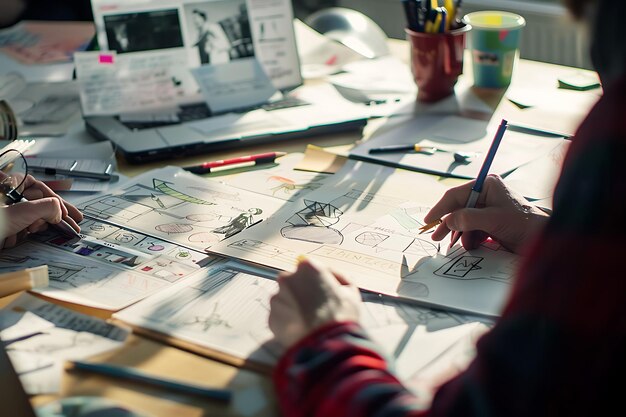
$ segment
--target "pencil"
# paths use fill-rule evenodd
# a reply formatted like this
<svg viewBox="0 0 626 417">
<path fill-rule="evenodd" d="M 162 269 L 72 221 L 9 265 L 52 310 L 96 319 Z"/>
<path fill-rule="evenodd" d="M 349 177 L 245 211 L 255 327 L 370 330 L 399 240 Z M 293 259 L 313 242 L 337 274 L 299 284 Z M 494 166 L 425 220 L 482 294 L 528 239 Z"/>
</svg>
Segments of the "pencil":
<svg viewBox="0 0 626 417">
<path fill-rule="evenodd" d="M 473 208 L 475 207 L 482 190 L 483 185 L 501 141 L 507 128 L 508 122 L 504 119 L 502 119 L 501 123 L 495 135 L 491 145 L 468 198 L 465 208 Z M 449 247 L 450 248 L 458 241 L 462 234 L 460 231 L 454 231 L 451 237 L 451 241 Z"/>
<path fill-rule="evenodd" d="M 180 382 L 175 380 L 151 376 L 135 369 L 127 367 L 98 363 L 91 363 L 79 361 L 71 361 L 69 369 L 91 372 L 122 379 L 140 382 L 167 389 L 184 393 L 196 395 L 220 401 L 227 402 L 231 401 L 232 393 L 230 390 L 220 389 L 212 389 L 206 388 L 192 384 Z"/>
<path fill-rule="evenodd" d="M 437 219 L 419 228 L 420 231 L 419 234 L 422 234 L 435 227 L 442 223 L 442 221 L 441 219 Z"/>
</svg>

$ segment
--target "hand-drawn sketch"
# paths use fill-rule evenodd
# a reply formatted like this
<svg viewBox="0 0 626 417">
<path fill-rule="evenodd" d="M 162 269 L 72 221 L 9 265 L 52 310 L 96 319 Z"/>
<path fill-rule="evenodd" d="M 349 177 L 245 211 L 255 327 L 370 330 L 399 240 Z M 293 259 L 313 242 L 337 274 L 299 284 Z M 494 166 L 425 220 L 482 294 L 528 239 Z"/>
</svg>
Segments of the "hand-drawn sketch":
<svg viewBox="0 0 626 417">
<path fill-rule="evenodd" d="M 512 254 L 494 242 L 488 242 L 480 246 L 485 250 L 511 255 L 511 261 L 507 264 L 502 264 L 500 268 L 494 270 L 493 265 L 490 265 L 488 260 L 485 254 L 479 255 L 474 255 L 475 251 L 469 252 L 459 247 L 446 255 L 449 260 L 436 269 L 432 272 L 437 276 L 444 278 L 463 280 L 478 280 L 482 279 L 499 281 L 505 283 L 509 282 L 517 265 L 517 258 Z"/>
<path fill-rule="evenodd" d="M 49 326 L 45 331 L 28 333 L 28 337 L 18 338 L 7 342 L 5 348 L 28 394 L 55 393 L 61 388 L 61 380 L 63 372 L 63 363 L 68 360 L 78 360 L 121 347 L 128 336 L 129 331 L 108 323 L 100 319 L 85 315 L 39 299 L 28 294 L 23 294 L 6 307 L 5 311 L 20 312 L 33 315 L 43 322 L 47 322 Z M 12 327 L 24 326 L 20 321 Z"/>
<path fill-rule="evenodd" d="M 242 239 L 228 244 L 229 247 L 237 251 L 245 253 L 256 254 L 263 258 L 277 259 L 282 263 L 291 263 L 295 264 L 298 253 L 285 249 L 257 240 Z"/>
<path fill-rule="evenodd" d="M 304 155 L 300 153 L 291 153 L 278 159 L 276 166 L 257 171 L 250 171 L 222 177 L 227 184 L 245 190 L 287 201 L 294 201 L 323 186 L 326 182 L 332 178 L 331 174 L 322 173 L 298 170 L 294 169 L 301 161 Z"/>
<path fill-rule="evenodd" d="M 281 228 L 281 235 L 288 239 L 298 240 L 320 244 L 340 244 L 343 240 L 343 236 L 339 230 L 330 227 L 338 222 L 343 212 L 330 204 L 304 199 L 305 209 L 298 211 L 286 221 L 290 225 Z"/>
<path fill-rule="evenodd" d="M 110 193 L 88 199 L 78 204 L 86 215 L 119 226 L 128 235 L 138 232 L 172 243 L 200 251 L 204 251 L 215 243 L 272 214 L 281 205 L 280 201 L 225 185 L 215 181 L 201 179 L 178 168 L 169 167 L 149 172 L 136 178 L 130 183 L 123 184 L 121 188 Z"/>
<path fill-rule="evenodd" d="M 323 184 L 316 182 L 298 183 L 294 180 L 278 175 L 274 175 L 269 177 L 267 181 L 270 182 L 277 183 L 277 185 L 271 187 L 272 194 L 271 195 L 275 197 L 280 197 L 281 195 L 286 196 L 290 196 L 301 190 L 306 190 L 311 191 L 319 188 Z"/>
<path fill-rule="evenodd" d="M 3 250 L 0 256 L 0 272 L 9 271 L 48 264 L 50 282 L 49 287 L 33 290 L 47 296 L 76 303 L 112 310 L 118 310 L 176 282 L 200 269 L 199 265 L 163 255 L 156 257 L 141 258 L 141 262 L 136 266 L 122 255 L 115 255 L 113 250 L 101 246 L 88 255 L 73 251 L 71 244 L 54 245 L 54 238 L 45 243 L 25 242 L 14 248 Z"/>
<path fill-rule="evenodd" d="M 293 270 L 300 254 L 320 260 L 355 283 L 362 288 L 380 293 L 428 302 L 432 306 L 452 307 L 469 312 L 493 316 L 497 315 L 508 290 L 508 279 L 514 260 L 501 251 L 484 247 L 477 253 L 473 252 L 467 255 L 485 258 L 478 264 L 474 263 L 468 278 L 479 272 L 487 275 L 490 279 L 445 279 L 434 272 L 455 257 L 451 254 L 449 258 L 438 252 L 439 246 L 427 235 L 419 235 L 419 228 L 425 224 L 423 217 L 446 188 L 431 177 L 413 173 L 406 173 L 367 164 L 354 164 L 305 197 L 283 207 L 265 222 L 240 233 L 236 242 L 221 242 L 211 248 L 212 252 L 284 270 Z"/>
<path fill-rule="evenodd" d="M 212 233 L 222 234 L 226 235 L 224 237 L 229 237 L 243 230 L 253 224 L 255 221 L 253 216 L 261 214 L 262 210 L 259 208 L 250 208 L 245 212 L 241 213 L 230 221 L 226 225 L 213 229 Z"/>
<path fill-rule="evenodd" d="M 162 232 L 168 235 L 175 234 L 186 233 L 190 232 L 194 230 L 193 226 L 183 223 L 169 223 L 167 224 L 163 224 L 155 226 L 155 230 Z"/>
<path fill-rule="evenodd" d="M 263 271 L 234 262 L 211 267 L 203 274 L 194 276 L 184 285 L 180 284 L 115 314 L 114 317 L 132 325 L 136 325 L 179 338 L 185 341 L 220 351 L 238 357 L 265 364 L 275 364 L 281 352 L 268 343 L 273 338 L 268 323 L 270 298 L 278 291 L 278 284 Z M 366 330 L 370 331 L 403 324 L 411 332 L 419 326 L 431 331 L 452 327 L 461 323 L 458 319 L 447 313 L 412 304 L 406 304 L 388 297 L 364 293 L 360 320 Z"/>
</svg>

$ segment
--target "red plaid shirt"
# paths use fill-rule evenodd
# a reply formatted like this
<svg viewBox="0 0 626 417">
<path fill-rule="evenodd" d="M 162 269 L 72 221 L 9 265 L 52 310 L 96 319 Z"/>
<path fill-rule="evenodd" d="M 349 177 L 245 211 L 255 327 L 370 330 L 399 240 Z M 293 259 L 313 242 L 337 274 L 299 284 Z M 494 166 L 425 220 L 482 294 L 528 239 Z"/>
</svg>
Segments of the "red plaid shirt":
<svg viewBox="0 0 626 417">
<path fill-rule="evenodd" d="M 274 373 L 277 395 L 284 415 L 288 417 L 372 416 L 381 417 L 422 415 L 427 416 L 569 416 L 603 416 L 617 414 L 622 406 L 622 396 L 626 383 L 621 379 L 626 372 L 626 171 L 626 82 L 619 82 L 609 88 L 580 127 L 568 153 L 554 199 L 554 212 L 545 230 L 528 251 L 503 314 L 493 329 L 478 341 L 476 357 L 467 370 L 441 386 L 436 393 L 429 409 L 419 410 L 417 399 L 405 389 L 393 374 L 384 358 L 355 323 L 334 323 L 319 329 L 290 349 L 282 358 Z"/>
</svg>

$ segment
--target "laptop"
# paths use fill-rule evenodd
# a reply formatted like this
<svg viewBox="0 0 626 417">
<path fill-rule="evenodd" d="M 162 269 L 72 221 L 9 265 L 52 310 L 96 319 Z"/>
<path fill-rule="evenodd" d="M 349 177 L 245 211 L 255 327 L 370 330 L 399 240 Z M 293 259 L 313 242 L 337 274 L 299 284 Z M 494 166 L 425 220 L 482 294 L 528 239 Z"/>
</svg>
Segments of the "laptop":
<svg viewBox="0 0 626 417">
<path fill-rule="evenodd" d="M 358 129 L 365 126 L 368 114 L 344 98 L 330 86 L 303 86 L 293 24 L 292 4 L 290 0 L 257 1 L 253 0 L 91 0 L 100 50 L 116 51 L 117 56 L 131 55 L 137 59 L 161 57 L 165 60 L 186 62 L 185 76 L 171 77 L 184 86 L 173 107 L 166 111 L 150 111 L 112 115 L 85 115 L 86 130 L 96 137 L 113 142 L 129 162 L 138 163 L 213 151 L 264 142 Z M 268 94 L 268 83 L 275 94 Z"/>
</svg>

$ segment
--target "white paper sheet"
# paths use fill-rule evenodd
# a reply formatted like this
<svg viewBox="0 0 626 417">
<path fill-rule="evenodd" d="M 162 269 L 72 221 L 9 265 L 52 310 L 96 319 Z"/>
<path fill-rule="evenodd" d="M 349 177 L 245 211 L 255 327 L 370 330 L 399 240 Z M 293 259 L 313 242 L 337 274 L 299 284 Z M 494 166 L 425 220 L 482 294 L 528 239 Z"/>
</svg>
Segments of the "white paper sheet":
<svg viewBox="0 0 626 417">
<path fill-rule="evenodd" d="M 276 161 L 277 166 L 260 170 L 256 170 L 219 177 L 223 182 L 235 187 L 268 196 L 287 201 L 293 201 L 322 186 L 331 179 L 331 174 L 318 173 L 294 170 L 295 166 L 302 160 L 304 154 L 298 153 L 293 153 L 280 158 Z"/>
<path fill-rule="evenodd" d="M 14 366 L 27 393 L 31 395 L 59 393 L 64 361 L 82 359 L 114 349 L 122 346 L 130 331 L 107 323 L 99 319 L 72 311 L 36 298 L 27 294 L 24 294 L 5 308 L 9 312 L 24 311 L 49 324 L 45 329 L 41 329 L 41 332 L 14 342 L 8 341 L 5 348 Z M 27 322 L 17 324 L 21 327 L 28 326 Z M 22 329 L 22 333 L 28 333 L 28 329 Z"/>
<path fill-rule="evenodd" d="M 83 115 L 89 116 L 98 115 L 113 115 L 140 110 L 175 108 L 179 96 L 184 94 L 191 77 L 187 68 L 187 58 L 184 50 L 177 53 L 125 54 L 117 55 L 115 51 L 77 52 L 74 57 L 79 86 Z"/>
<path fill-rule="evenodd" d="M 125 232 L 116 227 L 106 228 L 99 224 L 95 225 L 91 222 L 87 222 L 86 229 L 92 225 L 98 230 L 108 233 L 109 239 L 119 238 L 129 240 L 128 245 L 132 247 L 131 240 L 146 252 L 145 257 L 138 257 L 135 251 L 131 253 L 114 249 L 106 245 L 106 241 L 99 245 L 93 243 L 73 240 L 53 234 L 43 234 L 36 236 L 42 243 L 28 241 L 14 248 L 3 250 L 0 256 L 0 271 L 10 271 L 42 265 L 48 265 L 50 283 L 48 287 L 33 290 L 49 297 L 108 310 L 118 310 L 144 298 L 187 277 L 200 269 L 200 265 L 194 263 L 203 261 L 205 256 L 174 245 L 168 245 L 148 239 L 141 239 L 138 235 Z M 160 252 L 154 252 L 150 248 L 160 247 Z"/>
<path fill-rule="evenodd" d="M 84 200 L 77 205 L 84 213 L 94 218 L 101 219 L 129 230 L 141 233 L 194 250 L 203 251 L 228 236 L 233 235 L 273 214 L 283 202 L 222 184 L 216 181 L 207 180 L 174 167 L 168 167 L 162 169 L 150 171 L 134 178 L 113 192 Z"/>
<path fill-rule="evenodd" d="M 360 159 L 384 163 L 435 174 L 471 179 L 477 176 L 500 121 L 496 120 L 489 122 L 453 116 L 443 118 L 436 116 L 423 116 L 381 129 L 379 133 L 375 132 L 371 138 L 352 150 L 350 154 Z M 545 155 L 561 143 L 559 138 L 527 134 L 508 129 L 505 134 L 489 172 L 503 175 L 528 162 Z M 432 155 L 409 152 L 373 154 L 368 152 L 372 148 L 402 144 L 415 144 L 437 147 L 440 151 Z M 454 156 L 454 152 L 465 152 L 475 155 L 466 163 L 456 162 Z"/>
<path fill-rule="evenodd" d="M 559 179 L 564 159 L 571 141 L 564 140 L 547 154 L 518 168 L 506 177 L 504 181 L 507 185 L 528 199 L 537 200 L 543 200 L 552 197 L 556 185 Z"/>
<path fill-rule="evenodd" d="M 272 339 L 272 332 L 268 329 L 269 301 L 278 288 L 276 282 L 264 271 L 238 263 L 230 262 L 221 265 L 217 265 L 190 280 L 115 314 L 114 317 L 130 324 L 158 331 L 201 346 L 208 347 L 241 358 L 247 358 L 258 363 L 275 364 L 282 351 Z M 411 335 L 418 328 L 421 333 L 460 325 L 460 322 L 447 313 L 409 304 L 404 304 L 389 298 L 370 294 L 364 296 L 360 321 L 368 331 L 393 327 L 400 329 L 396 338 L 382 341 L 388 351 L 394 352 L 400 346 L 403 339 Z"/>
<path fill-rule="evenodd" d="M 326 264 L 347 276 L 361 288 L 395 296 L 418 300 L 432 305 L 485 315 L 496 316 L 508 292 L 517 257 L 491 244 L 483 247 L 462 259 L 461 264 L 471 257 L 467 272 L 472 279 L 446 272 L 444 266 L 457 262 L 459 244 L 448 256 L 444 253 L 448 241 L 441 242 L 444 251 L 438 252 L 438 245 L 430 239 L 429 234 L 419 235 L 419 228 L 424 224 L 423 217 L 446 190 L 434 177 L 363 163 L 349 163 L 322 187 L 293 202 L 286 204 L 268 220 L 212 247 L 211 252 L 285 270 L 294 270 L 299 255 L 303 254 Z M 480 271 L 480 276 L 474 277 L 475 271 Z"/>
</svg>

